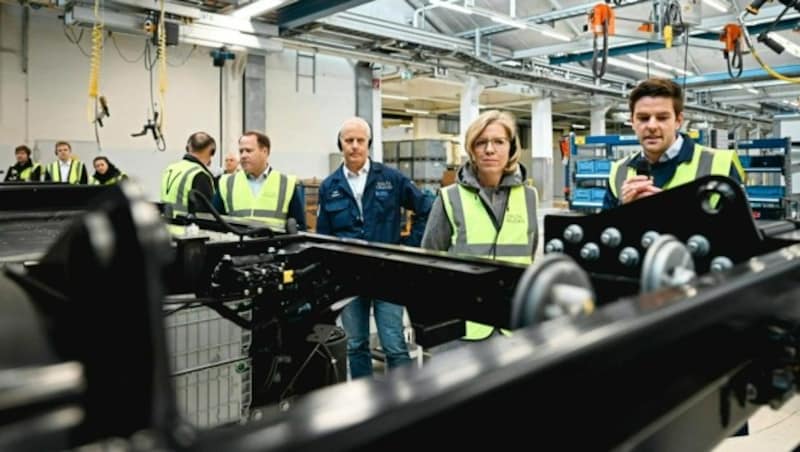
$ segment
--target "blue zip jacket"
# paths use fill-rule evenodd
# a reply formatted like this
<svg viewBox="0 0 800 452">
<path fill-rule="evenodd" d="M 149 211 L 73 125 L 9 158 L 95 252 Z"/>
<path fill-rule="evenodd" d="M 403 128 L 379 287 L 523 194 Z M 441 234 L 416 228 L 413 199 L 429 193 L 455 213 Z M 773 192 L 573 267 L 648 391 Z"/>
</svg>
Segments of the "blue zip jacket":
<svg viewBox="0 0 800 452">
<path fill-rule="evenodd" d="M 362 202 L 364 213 L 362 217 L 351 189 L 343 173 L 341 165 L 321 183 L 319 190 L 319 206 L 316 230 L 318 233 L 340 237 L 361 239 L 374 242 L 419 246 L 432 203 L 432 198 L 422 193 L 409 178 L 396 170 L 374 161 L 370 160 L 370 167 L 365 186 Z M 401 216 L 401 207 L 411 210 L 415 213 L 410 236 L 401 242 L 400 234 L 403 223 Z"/>
</svg>

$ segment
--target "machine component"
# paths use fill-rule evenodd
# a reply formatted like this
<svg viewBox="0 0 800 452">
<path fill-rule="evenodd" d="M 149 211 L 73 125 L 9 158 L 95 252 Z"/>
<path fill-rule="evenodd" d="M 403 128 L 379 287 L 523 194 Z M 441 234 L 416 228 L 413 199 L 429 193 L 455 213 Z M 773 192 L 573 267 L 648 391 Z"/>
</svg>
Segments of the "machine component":
<svg viewBox="0 0 800 452">
<path fill-rule="evenodd" d="M 609 247 L 617 247 L 621 243 L 622 237 L 620 231 L 616 228 L 610 227 L 603 230 L 600 239 L 601 243 Z"/>
<path fill-rule="evenodd" d="M 665 234 L 658 237 L 647 250 L 642 267 L 641 288 L 642 293 L 652 292 L 661 288 L 678 286 L 686 283 L 695 277 L 694 264 L 689 250 L 678 240 L 673 235 Z"/>
<path fill-rule="evenodd" d="M 641 246 L 646 249 L 652 245 L 652 243 L 661 235 L 657 232 L 652 230 L 646 232 L 642 235 L 641 242 Z"/>
<path fill-rule="evenodd" d="M 727 257 L 723 256 L 719 256 L 712 259 L 710 269 L 715 272 L 722 272 L 731 269 L 733 266 L 733 262 Z"/>
<path fill-rule="evenodd" d="M 640 257 L 640 255 L 636 248 L 630 247 L 624 247 L 619 254 L 619 262 L 626 266 L 631 267 L 638 265 Z"/>
<path fill-rule="evenodd" d="M 582 240 L 584 235 L 583 230 L 579 225 L 574 224 L 569 226 L 564 230 L 563 234 L 563 238 L 567 241 L 573 243 L 578 243 Z"/>
<path fill-rule="evenodd" d="M 710 247 L 709 241 L 704 236 L 700 235 L 692 235 L 688 240 L 686 244 L 687 248 L 689 249 L 693 256 L 698 257 L 702 257 L 708 254 Z"/>
<path fill-rule="evenodd" d="M 564 248 L 564 244 L 560 239 L 554 238 L 547 242 L 544 249 L 544 253 L 558 253 L 562 252 Z"/>
<path fill-rule="evenodd" d="M 511 321 L 511 328 L 520 328 L 563 316 L 577 316 L 590 314 L 594 309 L 594 291 L 588 275 L 568 256 L 557 254 L 547 255 L 540 263 L 529 266 L 523 274 L 518 284 L 512 300 Z"/>
<path fill-rule="evenodd" d="M 600 256 L 600 250 L 597 244 L 593 242 L 588 242 L 581 248 L 580 255 L 584 260 L 591 261 L 597 260 Z"/>
</svg>

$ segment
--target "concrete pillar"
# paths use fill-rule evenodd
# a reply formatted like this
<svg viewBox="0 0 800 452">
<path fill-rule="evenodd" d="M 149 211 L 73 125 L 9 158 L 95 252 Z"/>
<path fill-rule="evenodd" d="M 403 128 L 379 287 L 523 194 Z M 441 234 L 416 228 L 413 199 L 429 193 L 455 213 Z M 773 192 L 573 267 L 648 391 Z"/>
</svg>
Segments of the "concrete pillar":
<svg viewBox="0 0 800 452">
<path fill-rule="evenodd" d="M 381 91 L 382 91 L 380 70 L 373 70 L 372 87 L 372 118 L 368 120 L 372 126 L 372 150 L 371 154 L 373 159 L 379 162 L 383 162 L 382 145 L 382 134 L 383 130 L 382 121 L 382 102 Z"/>
<path fill-rule="evenodd" d="M 539 192 L 540 201 L 546 201 L 551 202 L 553 198 L 553 144 L 552 103 L 550 95 L 546 93 L 534 100 L 531 105 L 531 135 L 530 139 L 533 162 L 529 175 L 533 180 L 534 184 Z"/>
<path fill-rule="evenodd" d="M 245 53 L 237 53 L 234 60 L 225 65 L 223 72 L 223 97 L 222 136 L 217 137 L 217 157 L 221 168 L 222 167 L 225 153 L 232 150 L 238 150 L 238 140 L 244 130 L 246 112 L 254 109 L 255 105 L 248 105 L 244 99 L 243 93 L 246 81 L 245 74 L 249 67 L 250 56 Z M 260 96 L 258 100 L 261 106 L 257 117 L 261 118 L 262 123 L 257 130 L 265 130 L 265 86 L 264 81 L 265 75 L 264 56 L 251 56 L 255 58 L 261 58 L 260 65 L 256 62 L 254 66 L 260 68 L 257 78 L 260 82 Z"/>
<path fill-rule="evenodd" d="M 591 108 L 590 135 L 594 136 L 599 135 L 606 135 L 606 114 L 609 108 L 609 106 L 605 104 L 593 104 Z"/>
<path fill-rule="evenodd" d="M 364 62 L 358 62 L 355 67 L 355 102 L 356 110 L 355 115 L 366 120 L 371 125 L 373 141 L 370 156 L 377 161 L 382 161 L 382 144 L 380 130 L 382 127 L 382 119 L 380 105 L 380 79 L 378 75 L 377 88 L 374 82 L 373 71 L 370 63 Z M 376 111 L 376 90 L 378 98 Z"/>
<path fill-rule="evenodd" d="M 462 162 L 467 153 L 464 146 L 466 130 L 469 126 L 479 115 L 479 98 L 483 88 L 478 81 L 476 77 L 469 77 L 465 82 L 461 97 L 460 110 L 460 133 Z"/>
</svg>

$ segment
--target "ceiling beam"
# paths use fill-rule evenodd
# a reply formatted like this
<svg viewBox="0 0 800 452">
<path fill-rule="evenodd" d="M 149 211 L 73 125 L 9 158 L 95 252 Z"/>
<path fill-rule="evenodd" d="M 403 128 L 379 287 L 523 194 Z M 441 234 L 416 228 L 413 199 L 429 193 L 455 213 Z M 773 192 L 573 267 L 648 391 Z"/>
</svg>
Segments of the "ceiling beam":
<svg viewBox="0 0 800 452">
<path fill-rule="evenodd" d="M 719 72 L 695 76 L 674 78 L 674 81 L 679 84 L 685 84 L 689 88 L 699 88 L 699 87 L 720 85 L 722 83 L 746 83 L 768 79 L 773 77 L 762 68 L 753 68 L 751 69 L 743 70 L 740 77 L 734 79 L 726 72 Z M 795 76 L 800 74 L 800 65 L 786 65 L 773 68 L 774 70 L 783 75 L 790 76 Z"/>
<path fill-rule="evenodd" d="M 296 28 L 301 26 L 332 15 L 361 5 L 369 2 L 372 0 L 304 0 L 293 3 L 281 8 L 277 11 L 278 19 L 278 24 L 281 30 Z"/>
</svg>

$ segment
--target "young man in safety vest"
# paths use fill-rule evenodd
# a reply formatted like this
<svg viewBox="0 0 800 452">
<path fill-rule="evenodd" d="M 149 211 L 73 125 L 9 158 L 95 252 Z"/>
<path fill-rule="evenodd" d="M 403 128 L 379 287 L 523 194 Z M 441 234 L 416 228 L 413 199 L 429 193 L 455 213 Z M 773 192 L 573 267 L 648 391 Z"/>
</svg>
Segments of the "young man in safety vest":
<svg viewBox="0 0 800 452">
<path fill-rule="evenodd" d="M 59 182 L 70 184 L 86 184 L 88 181 L 88 175 L 84 164 L 78 159 L 72 155 L 71 145 L 65 141 L 58 141 L 55 145 L 55 153 L 57 159 L 47 166 L 45 173 L 45 181 Z"/>
<path fill-rule="evenodd" d="M 679 132 L 683 119 L 683 92 L 677 84 L 668 79 L 652 78 L 642 82 L 631 92 L 629 100 L 632 126 L 642 146 L 642 151 L 614 162 L 611 169 L 602 209 L 608 209 L 640 199 L 711 174 L 728 176 L 741 184 L 746 178 L 736 151 L 710 149 L 697 144 L 688 136 Z M 648 166 L 650 174 L 637 175 L 637 168 Z"/>
<path fill-rule="evenodd" d="M 248 218 L 261 221 L 274 230 L 286 231 L 288 218 L 296 220 L 297 230 L 306 230 L 305 211 L 305 203 L 302 185 L 298 183 L 296 176 L 286 175 L 272 168 L 268 161 L 271 145 L 268 135 L 255 131 L 247 131 L 239 138 L 240 164 L 242 169 L 232 174 L 224 174 L 219 180 L 219 192 L 214 201 L 215 207 L 223 213 L 232 216 Z"/>
<path fill-rule="evenodd" d="M 160 196 L 161 202 L 172 207 L 172 215 L 211 211 L 203 202 L 196 202 L 194 198 L 190 196 L 192 190 L 196 190 L 204 196 L 211 202 L 215 192 L 214 177 L 208 167 L 216 150 L 216 143 L 213 137 L 204 132 L 195 132 L 189 138 L 186 145 L 186 153 L 181 161 L 169 165 L 163 173 Z"/>
<path fill-rule="evenodd" d="M 30 148 L 24 145 L 20 145 L 15 148 L 15 152 L 16 164 L 9 167 L 4 181 L 13 181 L 28 182 L 33 181 L 37 182 L 41 180 L 41 172 L 42 168 L 40 164 L 32 161 Z"/>
</svg>

